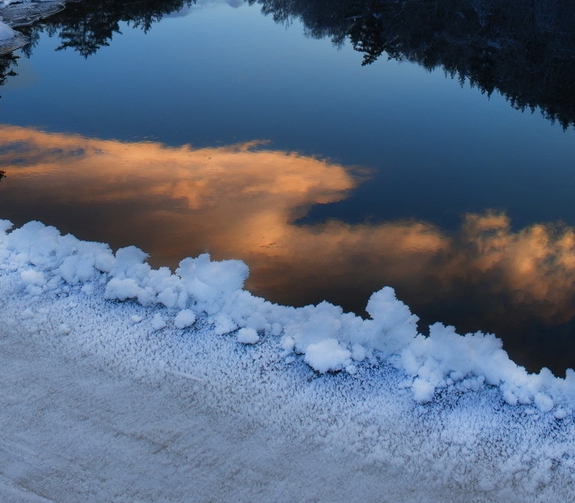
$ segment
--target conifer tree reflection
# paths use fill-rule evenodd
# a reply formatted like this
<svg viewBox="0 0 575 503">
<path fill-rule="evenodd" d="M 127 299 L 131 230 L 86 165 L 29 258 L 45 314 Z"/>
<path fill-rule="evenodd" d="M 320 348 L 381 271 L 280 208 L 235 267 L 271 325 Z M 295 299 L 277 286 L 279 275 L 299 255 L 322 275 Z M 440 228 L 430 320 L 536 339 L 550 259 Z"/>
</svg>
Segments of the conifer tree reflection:
<svg viewBox="0 0 575 503">
<path fill-rule="evenodd" d="M 263 14 L 271 15 L 276 22 L 288 23 L 296 17 L 302 20 L 308 36 L 317 38 L 328 37 L 338 46 L 348 38 L 355 49 L 364 54 L 363 65 L 372 64 L 384 54 L 389 58 L 412 61 L 431 69 L 441 67 L 454 78 L 469 82 L 488 96 L 497 89 L 517 110 L 540 109 L 545 117 L 552 121 L 558 121 L 565 128 L 575 125 L 575 13 L 575 4 L 567 0 L 515 0 L 511 2 L 500 0 L 411 0 L 404 2 L 387 0 L 248 0 L 261 5 Z M 31 51 L 42 28 L 62 39 L 59 49 L 72 48 L 86 58 L 111 42 L 122 21 L 146 31 L 164 16 L 191 5 L 195 0 L 84 0 L 77 3 L 68 3 L 65 10 L 23 31 L 32 40 L 24 53 Z M 13 63 L 0 62 L 0 85 L 9 73 Z"/>
<path fill-rule="evenodd" d="M 85 58 L 95 53 L 103 46 L 108 46 L 114 34 L 119 32 L 119 22 L 127 22 L 132 26 L 146 31 L 150 30 L 153 24 L 159 21 L 166 15 L 178 11 L 187 6 L 191 6 L 196 0 L 124 0 L 120 2 L 113 0 L 83 0 L 79 2 L 67 2 L 66 9 L 54 15 L 38 21 L 30 25 L 18 26 L 18 30 L 29 38 L 30 42 L 20 50 L 27 58 L 31 55 L 40 37 L 40 32 L 45 31 L 51 35 L 58 36 L 62 41 L 57 50 L 70 48 L 78 52 Z M 11 54 L 0 57 L 0 86 L 4 85 L 7 78 L 18 74 L 13 70 L 17 63 L 18 56 Z"/>
<path fill-rule="evenodd" d="M 137 28 L 147 31 L 164 16 L 177 11 L 192 4 L 194 0 L 124 0 L 120 2 L 113 0 L 83 0 L 82 2 L 71 4 L 59 16 L 48 19 L 46 24 L 56 31 L 62 40 L 58 50 L 71 48 L 77 51 L 86 58 L 96 52 L 103 46 L 108 46 L 114 34 L 120 32 L 119 23 L 126 22 Z"/>
<path fill-rule="evenodd" d="M 489 96 L 495 89 L 503 94 L 515 108 L 522 110 L 539 108 L 545 117 L 552 121 L 558 121 L 565 128 L 575 124 L 575 27 L 575 4 L 566 0 L 515 0 L 511 2 L 500 0 L 412 0 L 401 2 L 394 0 L 342 0 L 331 2 L 320 0 L 249 0 L 261 4 L 263 13 L 272 15 L 277 22 L 286 22 L 296 17 L 300 18 L 306 27 L 308 35 L 315 37 L 330 37 L 337 46 L 348 36 L 354 48 L 364 54 L 363 64 L 371 64 L 385 53 L 390 58 L 415 62 L 430 70 L 440 66 L 449 74 L 463 81 L 467 80 Z"/>
<path fill-rule="evenodd" d="M 14 71 L 14 67 L 17 66 L 17 56 L 12 54 L 8 54 L 0 57 L 0 86 L 4 85 L 8 77 L 16 76 L 18 74 Z"/>
</svg>

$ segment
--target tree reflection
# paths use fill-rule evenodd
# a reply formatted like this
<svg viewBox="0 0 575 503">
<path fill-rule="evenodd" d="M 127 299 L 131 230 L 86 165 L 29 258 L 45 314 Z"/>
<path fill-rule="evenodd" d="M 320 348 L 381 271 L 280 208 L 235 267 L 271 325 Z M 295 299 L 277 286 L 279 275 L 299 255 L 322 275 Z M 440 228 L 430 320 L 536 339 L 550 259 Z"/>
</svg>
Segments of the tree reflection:
<svg viewBox="0 0 575 503">
<path fill-rule="evenodd" d="M 151 29 L 153 24 L 160 21 L 164 16 L 181 10 L 194 4 L 196 0 L 83 0 L 79 2 L 69 2 L 63 11 L 32 23 L 23 25 L 16 24 L 17 29 L 31 40 L 21 51 L 28 58 L 32 53 L 40 38 L 40 33 L 45 31 L 52 36 L 57 36 L 62 40 L 57 50 L 71 49 L 76 51 L 85 58 L 96 53 L 102 46 L 108 46 L 114 35 L 120 32 L 120 23 L 125 22 L 134 27 L 142 29 L 146 32 Z M 14 71 L 18 57 L 12 54 L 0 57 L 0 86 L 4 85 L 7 78 L 18 74 Z"/>
<path fill-rule="evenodd" d="M 39 38 L 39 33 L 45 30 L 51 35 L 56 35 L 62 40 L 58 50 L 70 48 L 80 53 L 84 58 L 96 53 L 102 46 L 108 46 L 114 35 L 120 32 L 120 23 L 125 22 L 134 27 L 146 31 L 150 30 L 153 24 L 161 20 L 164 16 L 178 11 L 193 4 L 195 0 L 83 0 L 79 2 L 71 2 L 66 4 L 66 8 L 59 13 L 37 22 L 30 26 L 22 26 L 17 29 L 29 37 L 32 41 L 28 45 L 25 52 L 29 55 Z"/>
<path fill-rule="evenodd" d="M 18 74 L 14 71 L 14 67 L 17 66 L 17 56 L 11 54 L 2 56 L 0 58 L 0 86 L 4 85 L 8 77 L 16 76 Z"/>
<path fill-rule="evenodd" d="M 347 36 L 354 48 L 364 54 L 363 65 L 374 63 L 384 53 L 391 59 L 413 61 L 431 70 L 441 66 L 453 77 L 468 81 L 488 95 L 497 90 L 503 94 L 515 108 L 522 110 L 539 108 L 547 119 L 559 122 L 564 129 L 575 124 L 575 29 L 572 22 L 575 17 L 575 4 L 566 0 L 537 1 L 533 0 L 517 0 L 510 2 L 499 0 L 412 0 L 401 2 L 394 0 L 341 0 L 334 2 L 318 0 L 249 0 L 261 4 L 263 13 L 272 15 L 277 22 L 286 22 L 298 16 L 303 22 L 309 35 L 315 37 L 331 37 L 335 44 L 340 44 Z"/>
<path fill-rule="evenodd" d="M 119 26 L 121 22 L 126 22 L 134 27 L 148 31 L 153 24 L 161 20 L 164 16 L 178 11 L 187 6 L 191 6 L 196 0 L 82 0 L 81 2 L 67 3 L 66 9 L 54 15 L 28 26 L 18 26 L 18 30 L 30 38 L 30 43 L 21 49 L 24 55 L 29 57 L 38 42 L 40 33 L 45 31 L 52 35 L 56 35 L 62 40 L 57 50 L 73 49 L 86 58 L 95 53 L 103 46 L 108 46 L 114 35 L 120 32 Z M 18 74 L 14 71 L 18 57 L 12 54 L 0 57 L 0 87 L 4 84 L 7 78 Z"/>
<path fill-rule="evenodd" d="M 166 15 L 180 10 L 184 7 L 191 5 L 195 0 L 124 0 L 120 2 L 113 0 L 84 0 L 81 2 L 68 5 L 67 9 L 58 16 L 47 20 L 47 24 L 52 30 L 57 31 L 62 42 L 58 50 L 72 48 L 85 57 L 92 55 L 103 46 L 108 46 L 114 34 L 120 32 L 119 23 L 124 22 L 128 23 L 147 32 L 155 22 L 159 21 Z"/>
<path fill-rule="evenodd" d="M 271 15 L 278 22 L 288 23 L 296 17 L 302 20 L 308 35 L 315 38 L 328 37 L 338 46 L 348 38 L 354 48 L 364 54 L 363 65 L 372 64 L 384 54 L 389 58 L 415 62 L 430 70 L 441 67 L 454 78 L 469 82 L 488 95 L 496 90 L 502 93 L 515 108 L 522 110 L 539 108 L 547 119 L 559 122 L 564 129 L 575 124 L 575 29 L 572 22 L 575 17 L 575 4 L 567 0 L 534 1 L 530 0 L 413 0 L 402 2 L 390 0 L 248 0 L 261 5 L 263 13 Z M 164 16 L 193 4 L 195 0 L 84 0 L 77 3 L 68 3 L 65 10 L 21 31 L 32 39 L 25 51 L 28 55 L 37 42 L 39 31 L 44 30 L 61 38 L 60 50 L 71 48 L 86 58 L 109 44 L 123 22 L 147 31 Z M 14 60 L 0 61 L 0 86 L 11 73 Z"/>
</svg>

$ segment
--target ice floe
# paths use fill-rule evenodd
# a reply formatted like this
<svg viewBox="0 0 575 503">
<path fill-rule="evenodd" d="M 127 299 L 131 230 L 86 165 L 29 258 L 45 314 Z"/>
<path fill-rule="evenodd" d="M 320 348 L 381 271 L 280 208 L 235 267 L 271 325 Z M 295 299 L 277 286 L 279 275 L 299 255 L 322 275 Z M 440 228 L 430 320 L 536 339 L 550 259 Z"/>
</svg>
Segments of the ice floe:
<svg viewBox="0 0 575 503">
<path fill-rule="evenodd" d="M 17 27 L 30 25 L 39 20 L 59 12 L 65 8 L 65 0 L 58 1 L 50 0 L 0 0 L 0 56 L 10 53 L 28 44 L 30 39 L 25 35 L 13 29 Z"/>
</svg>

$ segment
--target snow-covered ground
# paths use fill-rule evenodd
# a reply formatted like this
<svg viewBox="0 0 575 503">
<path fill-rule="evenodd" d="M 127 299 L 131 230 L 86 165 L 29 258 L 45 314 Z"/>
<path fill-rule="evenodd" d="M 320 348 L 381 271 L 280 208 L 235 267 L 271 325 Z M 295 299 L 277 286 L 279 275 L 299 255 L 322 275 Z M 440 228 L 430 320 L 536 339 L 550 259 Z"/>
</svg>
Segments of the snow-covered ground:
<svg viewBox="0 0 575 503">
<path fill-rule="evenodd" d="M 374 294 L 367 307 L 373 319 L 363 320 L 326 303 L 298 309 L 271 304 L 242 290 L 248 267 L 238 261 L 213 262 L 206 256 L 184 260 L 176 272 L 148 267 L 145 254 L 132 246 L 113 254 L 107 245 L 80 241 L 35 221 L 13 231 L 5 220 L 0 235 L 0 291 L 4 302 L 0 317 L 0 501 L 379 501 L 408 502 L 571 501 L 575 495 L 575 385 L 572 371 L 562 380 L 545 371 L 532 376 L 509 360 L 495 337 L 481 334 L 461 336 L 437 324 L 428 339 L 416 334 L 415 317 L 388 287 Z"/>
</svg>

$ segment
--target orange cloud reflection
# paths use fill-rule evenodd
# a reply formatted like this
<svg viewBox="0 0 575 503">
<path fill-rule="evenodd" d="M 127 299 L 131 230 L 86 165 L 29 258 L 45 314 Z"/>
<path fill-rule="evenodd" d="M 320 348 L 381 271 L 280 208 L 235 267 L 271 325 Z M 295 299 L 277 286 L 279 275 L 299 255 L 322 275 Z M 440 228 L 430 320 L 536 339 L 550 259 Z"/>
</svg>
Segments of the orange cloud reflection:
<svg viewBox="0 0 575 503">
<path fill-rule="evenodd" d="M 352 225 L 333 220 L 320 225 L 294 224 L 312 205 L 335 202 L 344 198 L 358 185 L 363 174 L 317 158 L 267 149 L 259 142 L 216 148 L 169 147 L 156 143 L 126 143 L 5 126 L 0 128 L 0 165 L 9 176 L 0 186 L 0 215 L 19 224 L 37 218 L 85 239 L 105 241 L 117 246 L 136 244 L 151 254 L 155 264 L 175 265 L 183 257 L 209 251 L 214 258 L 241 258 L 252 268 L 248 288 L 275 301 L 294 304 L 320 301 L 325 298 L 357 308 L 363 307 L 370 292 L 390 284 L 417 313 L 420 306 L 464 294 L 480 304 L 495 295 L 544 319 L 562 323 L 575 316 L 575 234 L 573 228 L 539 224 L 514 233 L 505 214 L 490 212 L 466 217 L 458 234 L 451 236 L 430 223 L 405 221 Z"/>
</svg>

